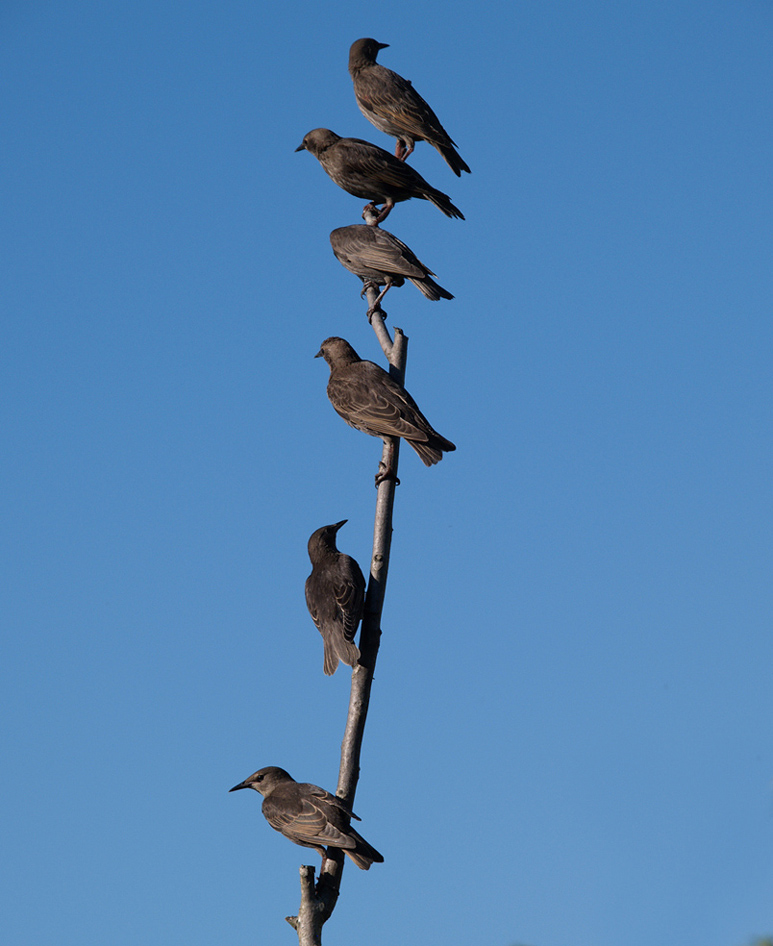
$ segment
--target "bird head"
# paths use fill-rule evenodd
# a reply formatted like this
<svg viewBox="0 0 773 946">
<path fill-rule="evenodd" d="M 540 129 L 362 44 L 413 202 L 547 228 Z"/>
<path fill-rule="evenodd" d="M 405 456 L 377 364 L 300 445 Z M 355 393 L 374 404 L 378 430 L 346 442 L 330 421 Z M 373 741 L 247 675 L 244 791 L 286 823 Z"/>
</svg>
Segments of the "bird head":
<svg viewBox="0 0 773 946">
<path fill-rule="evenodd" d="M 340 136 L 329 129 L 323 128 L 318 128 L 312 130 L 305 135 L 301 144 L 295 150 L 296 152 L 306 150 L 315 156 L 317 156 L 340 140 Z"/>
<path fill-rule="evenodd" d="M 380 43 L 372 38 L 362 38 L 355 41 L 350 48 L 349 58 L 350 68 L 359 65 L 375 63 L 377 55 L 380 50 L 389 46 L 389 44 Z"/>
<path fill-rule="evenodd" d="M 324 526 L 315 531 L 311 536 L 308 543 L 309 554 L 311 555 L 324 549 L 337 552 L 336 540 L 337 532 L 349 520 L 345 519 L 337 523 Z"/>
<path fill-rule="evenodd" d="M 335 365 L 344 365 L 357 362 L 361 360 L 350 344 L 345 340 L 339 337 L 334 336 L 326 339 L 322 344 L 319 351 L 314 357 L 323 357 L 332 368 Z"/>
<path fill-rule="evenodd" d="M 278 767 L 270 766 L 257 771 L 251 775 L 246 779 L 229 790 L 231 792 L 242 789 L 252 788 L 264 796 L 266 796 L 280 784 L 294 781 L 290 775 L 284 770 Z"/>
</svg>

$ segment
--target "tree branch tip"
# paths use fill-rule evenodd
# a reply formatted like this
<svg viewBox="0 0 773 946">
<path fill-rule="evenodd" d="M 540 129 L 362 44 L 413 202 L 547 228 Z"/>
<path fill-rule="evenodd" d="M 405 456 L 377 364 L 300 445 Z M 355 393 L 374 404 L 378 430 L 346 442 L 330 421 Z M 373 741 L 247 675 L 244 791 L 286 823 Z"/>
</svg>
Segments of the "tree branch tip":
<svg viewBox="0 0 773 946">
<path fill-rule="evenodd" d="M 298 916 L 286 916 L 285 920 L 297 933 L 298 927 Z"/>
</svg>

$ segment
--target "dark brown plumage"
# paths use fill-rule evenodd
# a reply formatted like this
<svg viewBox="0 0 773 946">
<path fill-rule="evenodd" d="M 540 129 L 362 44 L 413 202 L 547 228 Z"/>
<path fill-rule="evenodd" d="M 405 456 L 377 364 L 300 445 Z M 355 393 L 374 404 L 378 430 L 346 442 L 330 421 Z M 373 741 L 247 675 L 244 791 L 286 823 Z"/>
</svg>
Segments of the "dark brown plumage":
<svg viewBox="0 0 773 946">
<path fill-rule="evenodd" d="M 458 177 L 462 171 L 471 171 L 455 149 L 455 143 L 450 137 L 429 105 L 413 87 L 411 82 L 393 71 L 376 63 L 378 51 L 389 46 L 369 38 L 361 38 L 351 45 L 349 57 L 349 71 L 352 77 L 357 104 L 364 115 L 377 129 L 397 138 L 396 156 L 403 161 L 413 152 L 415 142 L 425 140 L 435 148 Z"/>
<path fill-rule="evenodd" d="M 449 217 L 464 218 L 460 210 L 455 207 L 448 196 L 430 185 L 417 171 L 380 147 L 358 138 L 342 138 L 329 129 L 317 128 L 307 133 L 296 151 L 307 150 L 317 158 L 333 181 L 352 195 L 368 200 L 374 205 L 379 202 L 385 204 L 375 222 L 380 223 L 388 215 L 395 203 L 407 200 L 413 197 L 429 200 Z"/>
<path fill-rule="evenodd" d="M 368 284 L 385 287 L 368 311 L 369 317 L 380 308 L 380 303 L 386 293 L 392 286 L 401 287 L 407 277 L 429 300 L 454 299 L 453 295 L 430 278 L 434 275 L 415 255 L 408 247 L 392 234 L 377 227 L 360 224 L 335 229 L 330 235 L 330 241 L 335 255 L 345 268 L 359 277 L 367 288 Z"/>
<path fill-rule="evenodd" d="M 229 791 L 251 788 L 263 795 L 262 811 L 270 826 L 281 833 L 296 844 L 314 849 L 321 855 L 323 868 L 328 855 L 325 847 L 340 848 L 362 869 L 367 870 L 373 862 L 383 863 L 383 856 L 364 840 L 350 824 L 350 818 L 360 820 L 343 800 L 319 787 L 309 783 L 298 783 L 283 769 L 273 766 L 259 770 Z"/>
<path fill-rule="evenodd" d="M 428 467 L 442 460 L 442 454 L 456 449 L 455 445 L 432 428 L 409 393 L 378 365 L 360 358 L 348 342 L 338 337 L 331 337 L 324 341 L 316 357 L 324 357 L 330 367 L 330 376 L 327 388 L 327 394 L 335 410 L 348 424 L 359 430 L 376 437 L 403 437 Z"/>
<path fill-rule="evenodd" d="M 324 644 L 324 673 L 331 676 L 338 667 L 339 660 L 352 667 L 356 666 L 361 653 L 353 641 L 363 612 L 366 583 L 359 565 L 352 557 L 338 551 L 336 544 L 336 536 L 340 528 L 346 523 L 346 519 L 337 523 L 321 527 L 312 534 L 308 543 L 308 551 L 313 570 L 306 581 L 305 592 L 307 607 L 315 624 L 322 636 Z"/>
</svg>

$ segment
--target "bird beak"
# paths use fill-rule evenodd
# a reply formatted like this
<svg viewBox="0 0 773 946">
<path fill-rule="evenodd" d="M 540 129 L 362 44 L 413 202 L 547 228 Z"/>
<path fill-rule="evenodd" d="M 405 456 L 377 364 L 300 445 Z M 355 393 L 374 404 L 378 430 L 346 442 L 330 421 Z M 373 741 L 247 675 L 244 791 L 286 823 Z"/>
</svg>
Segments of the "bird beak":
<svg viewBox="0 0 773 946">
<path fill-rule="evenodd" d="M 300 152 L 298 151 L 306 150 L 306 147 L 304 143 L 301 143 L 295 150 L 295 152 Z"/>
<path fill-rule="evenodd" d="M 381 49 L 388 48 L 390 44 L 377 43 L 378 49 Z"/>
<path fill-rule="evenodd" d="M 229 793 L 237 790 L 249 788 L 250 787 L 246 780 L 234 786 L 233 788 L 229 789 Z"/>
<path fill-rule="evenodd" d="M 348 522 L 348 519 L 344 519 L 334 525 L 336 532 L 345 524 Z"/>
<path fill-rule="evenodd" d="M 314 358 L 323 357 L 323 352 L 321 349 L 313 356 Z"/>
</svg>

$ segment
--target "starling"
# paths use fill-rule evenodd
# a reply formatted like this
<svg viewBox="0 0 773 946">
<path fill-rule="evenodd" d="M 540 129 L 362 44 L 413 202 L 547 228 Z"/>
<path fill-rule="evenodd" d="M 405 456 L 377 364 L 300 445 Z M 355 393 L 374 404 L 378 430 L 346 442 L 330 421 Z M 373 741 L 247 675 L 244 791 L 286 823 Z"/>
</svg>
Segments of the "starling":
<svg viewBox="0 0 773 946">
<path fill-rule="evenodd" d="M 461 171 L 470 172 L 469 167 L 455 150 L 455 144 L 445 130 L 432 109 L 413 87 L 411 83 L 393 71 L 376 63 L 378 51 L 389 46 L 369 38 L 362 38 L 352 44 L 349 55 L 349 71 L 352 77 L 357 104 L 364 115 L 375 127 L 389 135 L 397 138 L 396 156 L 403 161 L 412 153 L 416 141 L 426 141 L 438 151 L 457 176 L 461 177 Z"/>
<path fill-rule="evenodd" d="M 388 215 L 395 203 L 415 197 L 432 201 L 446 216 L 464 219 L 463 215 L 446 194 L 434 188 L 414 169 L 380 147 L 358 138 L 342 138 L 329 129 L 317 128 L 307 133 L 296 151 L 307 150 L 317 158 L 333 181 L 350 194 L 370 201 L 369 208 L 380 202 L 385 205 L 375 220 L 378 224 Z"/>
<path fill-rule="evenodd" d="M 323 342 L 316 357 L 324 357 L 330 368 L 330 376 L 327 388 L 328 397 L 337 413 L 351 426 L 370 435 L 383 438 L 403 437 L 418 454 L 425 465 L 429 466 L 441 461 L 443 451 L 454 451 L 456 447 L 432 428 L 409 393 L 378 365 L 360 358 L 348 342 L 338 337 L 330 337 Z M 380 475 L 381 480 L 391 474 L 387 472 Z"/>
<path fill-rule="evenodd" d="M 383 863 L 384 858 L 350 826 L 350 818 L 359 819 L 342 799 L 311 783 L 297 783 L 284 769 L 272 766 L 259 770 L 229 791 L 251 788 L 263 795 L 262 811 L 270 826 L 284 835 L 296 844 L 314 849 L 322 856 L 322 869 L 328 856 L 325 846 L 342 849 L 361 869 L 367 870 L 373 862 Z"/>
<path fill-rule="evenodd" d="M 322 635 L 324 644 L 324 674 L 331 675 L 335 673 L 340 660 L 351 667 L 355 667 L 361 653 L 354 643 L 355 634 L 363 613 L 366 582 L 359 565 L 352 557 L 338 551 L 336 544 L 337 531 L 348 521 L 344 520 L 322 527 L 312 534 L 308 543 L 308 551 L 313 570 L 306 581 L 305 590 L 307 606 L 315 625 Z"/>
<path fill-rule="evenodd" d="M 412 250 L 391 233 L 374 226 L 356 224 L 336 229 L 330 233 L 330 239 L 334 254 L 345 268 L 363 280 L 365 288 L 370 284 L 385 287 L 368 311 L 369 319 L 380 307 L 380 303 L 387 291 L 393 286 L 402 287 L 407 277 L 429 300 L 454 299 L 453 295 L 439 285 L 431 278 L 434 274 L 415 256 Z"/>
</svg>

